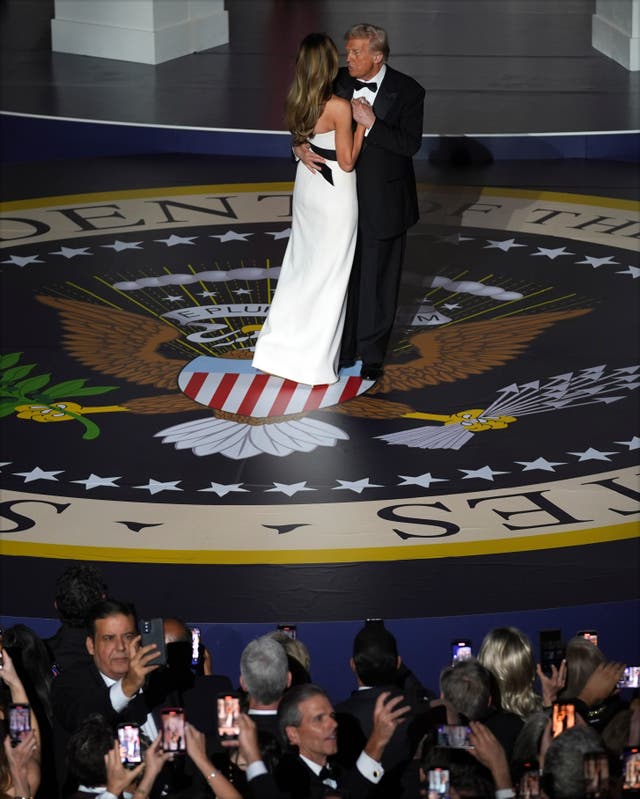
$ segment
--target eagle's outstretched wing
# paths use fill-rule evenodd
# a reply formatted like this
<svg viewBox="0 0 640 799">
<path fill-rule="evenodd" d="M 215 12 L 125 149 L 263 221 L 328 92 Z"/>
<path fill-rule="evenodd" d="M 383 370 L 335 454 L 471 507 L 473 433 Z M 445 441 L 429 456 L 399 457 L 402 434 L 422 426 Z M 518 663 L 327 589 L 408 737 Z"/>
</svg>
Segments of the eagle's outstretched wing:
<svg viewBox="0 0 640 799">
<path fill-rule="evenodd" d="M 175 340 L 181 335 L 180 331 L 156 319 L 113 308 L 71 299 L 40 295 L 36 298 L 42 303 L 59 311 L 64 331 L 63 337 L 65 349 L 83 364 L 103 373 L 123 378 L 135 383 L 177 390 L 177 376 L 187 361 L 167 358 L 158 352 L 159 345 Z"/>
<path fill-rule="evenodd" d="M 557 322 L 569 320 L 590 312 L 589 308 L 554 312 L 548 312 L 475 322 L 453 324 L 419 333 L 411 337 L 410 341 L 420 354 L 419 358 L 400 364 L 391 364 L 385 367 L 385 374 L 368 394 L 378 394 L 397 390 L 404 391 L 464 379 L 502 365 L 522 352 L 528 344 L 547 328 Z"/>
</svg>

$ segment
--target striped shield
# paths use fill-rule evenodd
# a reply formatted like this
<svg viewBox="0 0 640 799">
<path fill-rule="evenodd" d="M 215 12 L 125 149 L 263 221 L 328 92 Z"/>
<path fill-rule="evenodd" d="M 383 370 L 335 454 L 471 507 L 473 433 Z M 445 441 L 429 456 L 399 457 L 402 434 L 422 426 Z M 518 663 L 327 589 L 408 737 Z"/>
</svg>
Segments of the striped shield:
<svg viewBox="0 0 640 799">
<path fill-rule="evenodd" d="M 243 361 L 205 356 L 200 356 L 192 361 L 181 372 L 178 378 L 179 387 L 186 396 L 204 406 L 234 414 L 259 418 L 276 417 L 302 413 L 339 404 L 358 396 L 373 385 L 373 381 L 363 380 L 359 374 L 360 364 L 341 370 L 339 379 L 335 384 L 310 386 L 259 372 L 252 367 L 249 361 Z"/>
</svg>

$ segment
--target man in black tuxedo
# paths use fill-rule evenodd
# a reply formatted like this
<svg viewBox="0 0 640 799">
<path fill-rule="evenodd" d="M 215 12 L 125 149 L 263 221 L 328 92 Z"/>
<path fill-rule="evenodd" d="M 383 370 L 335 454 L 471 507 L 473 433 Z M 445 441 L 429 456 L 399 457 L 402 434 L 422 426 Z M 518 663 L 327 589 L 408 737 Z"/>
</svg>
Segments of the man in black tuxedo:
<svg viewBox="0 0 640 799">
<path fill-rule="evenodd" d="M 283 646 L 268 633 L 251 641 L 242 652 L 240 662 L 240 687 L 246 694 L 247 714 L 255 725 L 261 759 L 268 768 L 272 768 L 274 763 L 278 761 L 283 751 L 283 742 L 280 738 L 278 720 L 278 705 L 284 693 L 291 683 L 291 676 L 287 654 Z M 244 794 L 246 790 L 246 774 L 237 767 L 238 760 L 231 749 L 230 762 L 227 768 L 237 789 Z"/>
<path fill-rule="evenodd" d="M 79 662 L 90 662 L 91 658 L 87 651 L 85 643 L 86 638 L 85 621 L 86 615 L 94 604 L 105 598 L 107 589 L 101 574 L 96 567 L 88 564 L 74 564 L 56 579 L 54 603 L 62 624 L 51 638 L 45 640 L 56 674 L 75 665 Z"/>
<path fill-rule="evenodd" d="M 282 696 L 291 683 L 287 654 L 282 645 L 269 635 L 265 635 L 250 642 L 242 652 L 240 663 L 240 686 L 247 693 L 248 713 L 252 718 L 260 732 L 273 737 L 278 737 L 277 709 Z"/>
<path fill-rule="evenodd" d="M 151 715 L 149 697 L 141 691 L 149 674 L 159 667 L 152 662 L 159 654 L 154 644 L 139 648 L 140 637 L 137 630 L 135 612 L 131 604 L 105 599 L 93 607 L 89 617 L 86 645 L 91 661 L 78 664 L 64 671 L 54 680 L 52 696 L 54 719 L 53 730 L 59 785 L 64 786 L 66 771 L 65 747 L 69 737 L 87 716 L 98 713 L 113 725 L 126 721 L 139 723 L 152 741 L 159 731 Z"/>
<path fill-rule="evenodd" d="M 402 697 L 390 699 L 388 693 L 382 694 L 374 706 L 372 731 L 355 765 L 346 769 L 331 759 L 337 750 L 337 723 L 331 702 L 322 688 L 312 684 L 294 686 L 286 693 L 280 703 L 278 714 L 281 732 L 295 749 L 282 757 L 272 776 L 261 761 L 253 724 L 253 743 L 247 747 L 248 717 L 242 717 L 240 746 L 245 748 L 250 795 L 256 799 L 320 799 L 335 790 L 354 799 L 365 799 L 373 794 L 384 773 L 381 761 L 384 750 L 397 726 L 402 722 L 409 708 L 401 705 Z"/>
<path fill-rule="evenodd" d="M 383 374 L 383 363 L 394 322 L 407 230 L 418 221 L 418 203 L 412 159 L 422 143 L 424 90 L 414 79 L 388 66 L 389 46 L 385 29 L 369 24 L 357 24 L 345 33 L 347 67 L 340 69 L 335 85 L 335 94 L 351 100 L 354 119 L 366 126 L 365 140 L 356 167 L 359 210 L 358 240 L 349 289 L 346 319 L 341 352 L 341 366 L 351 365 L 359 355 L 363 362 L 361 373 L 364 378 L 376 380 Z M 305 144 L 294 149 L 297 156 L 312 172 L 324 161 Z"/>
<path fill-rule="evenodd" d="M 217 694 L 232 692 L 232 683 L 228 676 L 219 674 L 201 675 L 194 672 L 192 666 L 192 633 L 183 620 L 176 618 L 163 618 L 163 626 L 167 657 L 167 667 L 155 671 L 144 686 L 148 701 L 154 710 L 158 707 L 173 705 L 184 708 L 186 720 L 203 733 L 217 738 Z"/>
<path fill-rule="evenodd" d="M 67 763 L 65 750 L 68 739 L 88 716 L 99 713 L 112 727 L 124 722 L 135 722 L 150 741 L 155 739 L 161 726 L 160 711 L 162 707 L 184 707 L 187 717 L 204 732 L 215 732 L 216 698 L 218 690 L 230 690 L 231 684 L 227 677 L 194 675 L 191 670 L 191 632 L 180 619 L 166 619 L 164 632 L 167 654 L 167 666 L 161 668 L 153 662 L 159 654 L 155 644 L 141 647 L 134 608 L 131 604 L 104 599 L 91 608 L 87 623 L 86 648 L 91 659 L 64 670 L 53 683 L 54 743 L 60 786 L 65 787 Z M 185 760 L 176 761 L 165 769 L 159 781 L 176 788 L 188 786 L 194 773 L 189 763 L 185 773 Z"/>
<path fill-rule="evenodd" d="M 401 662 L 395 637 L 381 622 L 366 625 L 359 631 L 354 640 L 350 666 L 356 676 L 358 687 L 349 697 L 336 705 L 336 717 L 338 721 L 338 757 L 345 765 L 353 762 L 372 731 L 373 710 L 380 694 L 387 692 L 394 696 L 398 695 L 398 672 Z M 417 771 L 412 773 L 409 767 L 421 739 L 429 729 L 430 719 L 428 704 L 421 699 L 411 701 L 405 694 L 404 703 L 410 707 L 402 725 L 396 728 L 385 750 L 382 761 L 385 772 L 375 797 L 395 799 L 405 796 L 413 797 L 418 795 Z"/>
<path fill-rule="evenodd" d="M 513 713 L 504 711 L 494 705 L 492 695 L 492 680 L 491 673 L 473 657 L 466 660 L 458 661 L 443 670 L 440 676 L 441 695 L 446 707 L 447 717 L 447 724 L 459 725 L 472 721 L 481 721 L 497 739 L 503 748 L 510 762 L 516 739 L 524 724 L 523 719 Z"/>
</svg>

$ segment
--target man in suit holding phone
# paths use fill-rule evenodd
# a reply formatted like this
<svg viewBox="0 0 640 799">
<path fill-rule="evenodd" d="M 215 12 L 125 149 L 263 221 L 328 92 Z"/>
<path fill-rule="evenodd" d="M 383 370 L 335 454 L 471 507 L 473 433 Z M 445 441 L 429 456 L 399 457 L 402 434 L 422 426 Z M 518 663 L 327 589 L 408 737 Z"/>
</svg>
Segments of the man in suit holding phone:
<svg viewBox="0 0 640 799">
<path fill-rule="evenodd" d="M 358 239 L 351 277 L 341 355 L 341 366 L 352 365 L 358 356 L 362 359 L 361 376 L 366 379 L 377 380 L 383 375 L 383 364 L 394 321 L 407 231 L 418 219 L 418 203 L 412 159 L 422 144 L 424 89 L 412 78 L 387 65 L 389 48 L 386 30 L 370 24 L 356 24 L 345 33 L 347 67 L 340 69 L 335 85 L 335 94 L 351 100 L 354 120 L 366 126 L 365 141 L 356 166 L 359 210 Z M 324 160 L 305 145 L 294 148 L 295 155 L 314 172 Z"/>
<path fill-rule="evenodd" d="M 141 692 L 148 675 L 159 668 L 153 663 L 158 653 L 154 645 L 140 647 L 135 612 L 133 605 L 113 600 L 104 600 L 94 605 L 89 615 L 87 626 L 86 647 L 91 659 L 88 663 L 80 662 L 62 673 L 54 680 L 52 698 L 54 717 L 53 732 L 59 783 L 63 787 L 67 765 L 65 747 L 69 737 L 86 717 L 99 712 L 111 725 L 126 721 L 139 724 L 150 740 L 154 740 L 158 730 L 152 716 L 148 695 Z"/>
<path fill-rule="evenodd" d="M 337 751 L 337 723 L 331 702 L 322 688 L 311 683 L 292 687 L 284 696 L 279 705 L 278 715 L 281 732 L 293 749 L 282 757 L 273 774 L 268 773 L 261 759 L 254 726 L 245 715 L 240 722 L 240 747 L 248 763 L 247 772 L 251 796 L 257 799 L 320 799 L 331 791 L 346 792 L 351 799 L 363 799 L 372 796 L 384 774 L 384 769 L 380 762 L 386 746 L 398 725 L 402 723 L 410 707 L 402 705 L 402 697 L 391 698 L 387 692 L 378 697 L 373 713 L 372 731 L 355 765 L 349 768 L 342 767 L 332 759 Z"/>
</svg>

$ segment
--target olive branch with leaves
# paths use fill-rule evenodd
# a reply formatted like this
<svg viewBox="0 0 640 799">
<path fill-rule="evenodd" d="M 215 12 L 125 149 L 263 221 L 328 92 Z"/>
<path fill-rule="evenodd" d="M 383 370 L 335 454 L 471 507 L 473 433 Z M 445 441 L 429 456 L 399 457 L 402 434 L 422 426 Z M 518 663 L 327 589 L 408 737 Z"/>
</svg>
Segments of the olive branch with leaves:
<svg viewBox="0 0 640 799">
<path fill-rule="evenodd" d="M 82 439 L 89 440 L 97 438 L 100 434 L 100 427 L 85 416 L 86 411 L 92 413 L 127 409 L 116 406 L 96 407 L 85 408 L 74 402 L 69 403 L 66 398 L 95 396 L 115 390 L 118 386 L 86 386 L 87 379 L 73 379 L 51 384 L 51 373 L 36 375 L 32 374 L 37 364 L 20 364 L 22 352 L 14 352 L 0 356 L 0 418 L 8 417 L 17 410 L 18 418 L 39 421 L 60 421 L 77 420 L 85 429 Z"/>
</svg>

